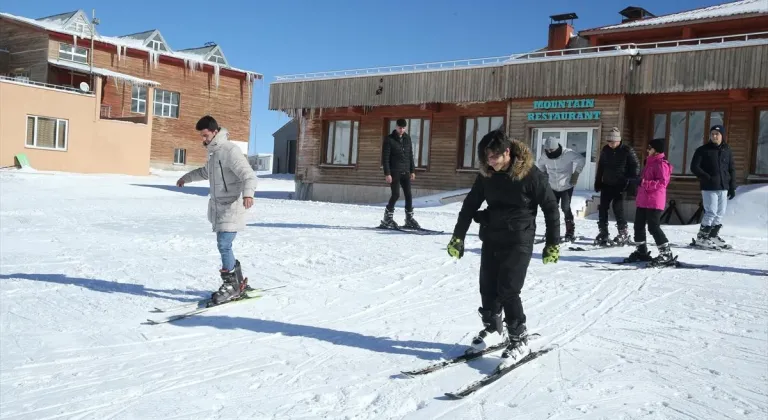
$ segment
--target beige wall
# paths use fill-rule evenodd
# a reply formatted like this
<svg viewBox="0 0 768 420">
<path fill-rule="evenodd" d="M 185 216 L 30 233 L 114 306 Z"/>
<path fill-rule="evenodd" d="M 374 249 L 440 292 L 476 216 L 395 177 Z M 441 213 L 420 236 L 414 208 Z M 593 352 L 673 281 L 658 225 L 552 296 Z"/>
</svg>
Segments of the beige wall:
<svg viewBox="0 0 768 420">
<path fill-rule="evenodd" d="M 15 82 L 0 80 L 0 166 L 14 165 L 14 155 L 21 153 L 26 154 L 32 167 L 41 170 L 87 173 L 115 173 L 137 175 L 148 175 L 152 118 L 146 119 L 144 123 L 99 119 L 100 95 L 87 95 Z M 68 120 L 67 151 L 37 149 L 25 146 L 27 115 L 34 115 Z M 97 79 L 96 92 L 101 92 L 101 80 Z M 152 114 L 151 103 L 148 101 L 148 115 Z"/>
</svg>

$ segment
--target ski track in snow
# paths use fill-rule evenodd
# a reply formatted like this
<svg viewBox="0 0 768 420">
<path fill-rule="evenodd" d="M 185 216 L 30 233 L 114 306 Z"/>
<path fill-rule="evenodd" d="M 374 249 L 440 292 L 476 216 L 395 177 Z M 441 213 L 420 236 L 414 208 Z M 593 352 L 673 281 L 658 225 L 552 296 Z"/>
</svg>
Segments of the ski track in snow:
<svg viewBox="0 0 768 420">
<path fill-rule="evenodd" d="M 203 182 L 175 189 L 176 172 L 143 177 L 2 172 L 0 179 L 0 419 L 182 419 L 186 418 L 311 419 L 579 419 L 764 419 L 768 414 L 768 305 L 766 256 L 752 257 L 676 248 L 681 261 L 711 265 L 705 269 L 604 271 L 582 266 L 587 262 L 600 264 L 629 255 L 632 247 L 572 253 L 563 246 L 559 264 L 541 265 L 541 244 L 536 246 L 522 294 L 530 331 L 542 334 L 531 342 L 533 349 L 558 346 L 551 352 L 462 401 L 447 401 L 441 396 L 494 369 L 499 353 L 418 378 L 403 379 L 398 372 L 458 354 L 482 325 L 477 314 L 480 241 L 474 224 L 467 237 L 465 257 L 457 263 L 444 250 L 451 235 L 421 236 L 372 229 L 381 218 L 381 207 L 295 201 L 278 198 L 292 191 L 293 182 L 275 177 L 260 178 L 255 207 L 248 212 L 248 229 L 237 236 L 234 249 L 253 287 L 287 286 L 264 293 L 262 298 L 173 323 L 153 326 L 141 325 L 153 309 L 202 299 L 219 286 L 216 240 L 206 219 L 207 185 Z M 452 232 L 460 203 L 416 210 L 416 217 L 424 227 Z M 696 226 L 664 226 L 672 242 L 685 243 L 696 233 Z M 768 251 L 768 240 L 731 237 L 724 237 L 741 249 Z M 577 234 L 595 236 L 596 221 L 578 219 Z M 403 218 L 402 208 L 396 209 L 396 221 Z"/>
</svg>

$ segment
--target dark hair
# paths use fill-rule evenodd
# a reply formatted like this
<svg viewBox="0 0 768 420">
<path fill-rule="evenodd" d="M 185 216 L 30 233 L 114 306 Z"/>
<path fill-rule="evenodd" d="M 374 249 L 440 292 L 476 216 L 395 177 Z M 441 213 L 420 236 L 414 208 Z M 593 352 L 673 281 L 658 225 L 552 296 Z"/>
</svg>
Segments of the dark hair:
<svg viewBox="0 0 768 420">
<path fill-rule="evenodd" d="M 406 127 L 407 125 L 407 123 L 405 119 L 398 119 L 396 122 L 397 126 L 400 127 Z"/>
<path fill-rule="evenodd" d="M 210 131 L 216 131 L 220 129 L 220 128 L 216 120 L 210 115 L 206 115 L 199 120 L 196 125 L 196 130 L 200 131 L 206 129 Z"/>
<path fill-rule="evenodd" d="M 499 155 L 503 153 L 509 148 L 511 152 L 512 142 L 502 129 L 497 129 L 490 132 L 483 137 L 479 143 L 477 148 L 478 158 L 482 164 L 487 165 L 487 157 L 486 155 L 489 150 L 495 155 Z"/>
<path fill-rule="evenodd" d="M 649 142 L 648 147 L 652 148 L 658 153 L 664 153 L 665 151 L 665 143 L 663 138 L 656 138 L 658 139 L 654 139 Z"/>
</svg>

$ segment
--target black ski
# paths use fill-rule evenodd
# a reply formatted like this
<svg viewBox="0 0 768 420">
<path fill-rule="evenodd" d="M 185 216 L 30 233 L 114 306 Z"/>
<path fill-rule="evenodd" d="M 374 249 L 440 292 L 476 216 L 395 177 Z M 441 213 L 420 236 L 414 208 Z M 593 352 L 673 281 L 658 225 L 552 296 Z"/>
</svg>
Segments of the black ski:
<svg viewBox="0 0 768 420">
<path fill-rule="evenodd" d="M 445 234 L 445 231 L 440 231 L 432 230 L 421 228 L 409 228 L 404 226 L 392 227 L 383 226 L 379 226 L 375 228 L 377 229 L 384 230 L 388 230 L 398 232 L 421 235 L 438 235 Z"/>
<path fill-rule="evenodd" d="M 435 363 L 419 369 L 408 371 L 402 371 L 403 374 L 410 377 L 418 376 L 430 373 L 452 366 L 468 362 L 487 354 L 502 350 L 508 346 L 509 342 L 504 342 L 493 346 L 489 347 L 480 352 L 465 354 L 450 359 Z M 540 336 L 539 332 L 528 335 L 529 340 Z"/>
<path fill-rule="evenodd" d="M 612 262 L 611 265 L 620 265 L 627 266 L 627 268 L 612 267 L 608 265 L 604 265 L 589 263 L 585 263 L 585 267 L 601 267 L 605 270 L 614 271 L 622 270 L 626 271 L 642 269 L 659 268 L 671 268 L 694 269 L 704 268 L 710 265 L 700 265 L 681 262 L 677 260 L 678 256 L 675 256 L 672 261 L 655 265 L 650 262 L 642 261 L 629 262 L 621 261 Z"/>
<path fill-rule="evenodd" d="M 470 395 L 488 385 L 496 381 L 517 368 L 547 353 L 553 349 L 553 347 L 549 347 L 538 351 L 533 351 L 517 363 L 501 370 L 496 370 L 492 373 L 463 387 L 456 391 L 444 394 L 451 399 L 460 399 Z"/>
</svg>

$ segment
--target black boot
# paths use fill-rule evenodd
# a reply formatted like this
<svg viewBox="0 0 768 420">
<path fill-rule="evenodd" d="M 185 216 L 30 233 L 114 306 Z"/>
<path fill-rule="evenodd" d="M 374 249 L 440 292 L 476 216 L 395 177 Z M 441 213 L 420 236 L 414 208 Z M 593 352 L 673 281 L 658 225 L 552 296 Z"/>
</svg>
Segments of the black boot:
<svg viewBox="0 0 768 420">
<path fill-rule="evenodd" d="M 573 242 L 576 240 L 575 235 L 575 224 L 573 220 L 567 220 L 565 221 L 566 225 L 566 231 L 564 239 L 564 241 L 569 242 Z"/>
<path fill-rule="evenodd" d="M 509 339 L 509 344 L 502 354 L 501 357 L 501 361 L 497 369 L 500 370 L 514 365 L 530 353 L 530 349 L 528 345 L 528 333 L 525 323 L 522 323 L 517 320 L 511 321 L 507 320 L 507 324 Z"/>
<path fill-rule="evenodd" d="M 394 213 L 394 209 L 385 209 L 384 216 L 379 227 L 381 228 L 396 229 L 399 227 L 393 218 Z"/>
<path fill-rule="evenodd" d="M 714 248 L 716 246 L 710 238 L 712 227 L 708 226 L 701 225 L 699 231 L 695 240 L 695 244 L 702 247 Z"/>
<path fill-rule="evenodd" d="M 636 250 L 632 253 L 631 253 L 629 257 L 624 259 L 624 262 L 629 263 L 645 261 L 651 261 L 652 259 L 649 252 L 647 247 L 646 242 L 636 243 Z"/>
<path fill-rule="evenodd" d="M 212 294 L 211 298 L 214 305 L 216 305 L 239 298 L 247 286 L 247 282 L 242 275 L 239 261 L 236 260 L 235 268 L 231 271 L 219 271 L 223 282 L 218 291 Z"/>
<path fill-rule="evenodd" d="M 672 253 L 669 244 L 665 243 L 666 244 L 658 245 L 659 255 L 653 259 L 648 265 L 651 266 L 663 266 L 667 265 L 674 264 L 675 260 L 675 257 Z"/>
<path fill-rule="evenodd" d="M 629 242 L 630 238 L 629 238 L 627 226 L 617 226 L 618 231 L 618 235 L 613 239 L 613 244 L 616 246 L 622 246 Z"/>
<path fill-rule="evenodd" d="M 404 227 L 414 229 L 421 229 L 421 228 L 417 221 L 414 219 L 413 215 L 413 211 L 412 209 L 410 210 L 406 210 L 405 215 L 406 213 L 405 223 Z"/>
<path fill-rule="evenodd" d="M 484 327 L 473 339 L 470 347 L 466 352 L 467 354 L 484 350 L 489 344 L 485 340 L 489 335 L 498 334 L 498 336 L 493 336 L 494 340 L 489 345 L 494 345 L 508 341 L 503 326 L 502 311 L 500 308 L 496 314 L 481 307 L 478 310 Z"/>
<path fill-rule="evenodd" d="M 716 246 L 723 247 L 727 246 L 727 244 L 719 235 L 720 230 L 723 226 L 720 224 L 711 227 L 708 239 Z"/>
<path fill-rule="evenodd" d="M 594 245 L 605 246 L 610 246 L 610 239 L 609 234 L 607 228 L 607 226 L 599 226 L 599 233 L 597 237 L 596 237 L 594 241 Z"/>
</svg>

